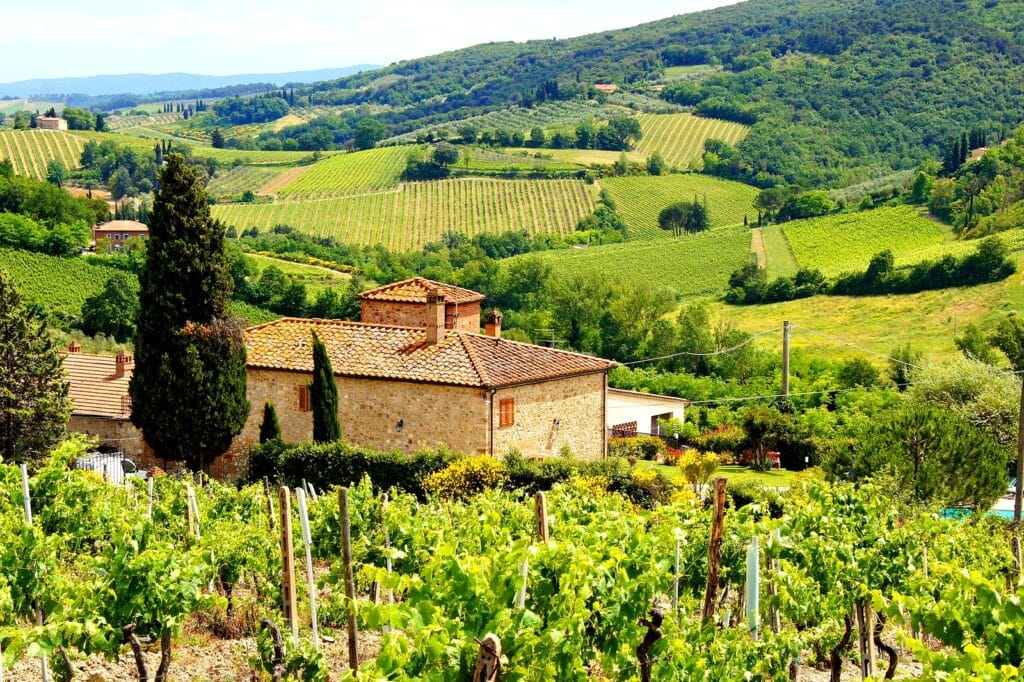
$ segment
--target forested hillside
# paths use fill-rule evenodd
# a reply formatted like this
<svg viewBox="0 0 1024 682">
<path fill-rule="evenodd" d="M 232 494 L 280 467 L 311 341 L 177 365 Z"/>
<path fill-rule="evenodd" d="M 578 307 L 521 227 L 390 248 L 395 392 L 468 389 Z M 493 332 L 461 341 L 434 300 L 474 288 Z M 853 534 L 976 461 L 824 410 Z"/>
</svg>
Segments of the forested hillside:
<svg viewBox="0 0 1024 682">
<path fill-rule="evenodd" d="M 851 184 L 893 168 L 911 168 L 927 155 L 940 156 L 949 139 L 967 129 L 980 128 L 995 138 L 1020 123 L 1024 94 L 1018 84 L 1024 80 L 1024 4 L 1013 0 L 749 0 L 738 5 L 672 18 L 627 29 L 562 40 L 488 44 L 415 60 L 302 89 L 312 103 L 384 105 L 375 115 L 395 134 L 513 104 L 524 105 L 585 94 L 594 83 L 608 82 L 639 91 L 665 76 L 666 67 L 711 64 L 725 67 L 700 81 L 666 86 L 660 95 L 707 115 L 755 125 L 726 165 L 728 174 L 766 187 L 784 181 L 810 186 Z"/>
</svg>

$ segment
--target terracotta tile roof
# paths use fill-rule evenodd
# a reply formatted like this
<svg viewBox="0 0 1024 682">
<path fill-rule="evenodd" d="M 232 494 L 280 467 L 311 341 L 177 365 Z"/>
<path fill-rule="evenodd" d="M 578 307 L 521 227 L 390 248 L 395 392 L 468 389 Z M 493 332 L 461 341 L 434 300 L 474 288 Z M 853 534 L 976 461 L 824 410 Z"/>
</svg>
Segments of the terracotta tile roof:
<svg viewBox="0 0 1024 682">
<path fill-rule="evenodd" d="M 312 372 L 312 331 L 316 331 L 327 347 L 335 374 L 345 376 L 392 379 L 488 388 L 535 382 L 567 376 L 607 371 L 614 363 L 590 356 L 459 331 L 448 330 L 443 340 L 433 345 L 427 344 L 425 329 L 327 320 L 285 318 L 246 330 L 247 360 L 248 367 L 305 372 Z"/>
<path fill-rule="evenodd" d="M 415 303 L 426 303 L 428 294 L 432 289 L 437 288 L 445 295 L 446 302 L 462 304 L 483 301 L 486 297 L 478 292 L 420 277 L 416 277 L 375 288 L 359 294 L 359 298 L 365 300 L 404 302 Z"/>
<path fill-rule="evenodd" d="M 73 415 L 102 417 L 114 419 L 128 419 L 131 411 L 128 388 L 130 378 L 132 374 L 132 365 L 128 365 L 122 376 L 117 377 L 115 357 L 74 352 L 66 354 L 63 359 L 63 365 L 69 384 L 69 394 L 73 401 Z"/>
<path fill-rule="evenodd" d="M 93 230 L 106 231 L 114 230 L 129 231 L 135 231 L 148 232 L 148 226 L 140 222 L 129 220 L 115 220 L 93 226 Z"/>
</svg>

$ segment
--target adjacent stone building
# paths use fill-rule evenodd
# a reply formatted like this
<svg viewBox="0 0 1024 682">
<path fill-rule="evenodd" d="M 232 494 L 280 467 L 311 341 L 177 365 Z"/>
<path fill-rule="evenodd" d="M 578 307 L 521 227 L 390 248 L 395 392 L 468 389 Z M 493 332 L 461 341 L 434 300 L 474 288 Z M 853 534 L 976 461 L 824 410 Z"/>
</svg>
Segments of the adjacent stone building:
<svg viewBox="0 0 1024 682">
<path fill-rule="evenodd" d="M 134 365 L 132 356 L 122 352 L 115 356 L 98 355 L 82 353 L 79 344 L 71 342 L 63 359 L 63 366 L 69 385 L 69 393 L 73 406 L 67 431 L 86 434 L 97 438 L 99 448 L 122 451 L 137 463 L 142 461 L 145 447 L 141 432 L 130 422 L 131 404 L 128 387 Z"/>
<path fill-rule="evenodd" d="M 553 456 L 567 450 L 583 458 L 603 457 L 606 438 L 606 378 L 611 362 L 590 356 L 500 339 L 500 315 L 489 315 L 486 335 L 462 330 L 464 310 L 453 316 L 444 286 L 425 280 L 411 280 L 401 286 L 429 292 L 413 307 L 408 300 L 382 301 L 376 291 L 364 293 L 363 322 L 287 318 L 246 330 L 249 371 L 249 400 L 254 408 L 240 438 L 246 445 L 257 440 L 264 402 L 274 403 L 286 442 L 310 440 L 312 431 L 311 404 L 308 391 L 312 370 L 311 334 L 315 331 L 327 347 L 338 386 L 340 423 L 346 441 L 381 449 L 413 450 L 444 445 L 460 452 L 502 455 L 515 448 L 530 457 Z M 413 326 L 367 322 L 364 317 L 414 320 L 413 311 L 418 311 L 420 324 Z M 478 308 L 482 295 L 462 289 L 455 294 Z M 396 309 L 389 311 L 381 303 L 393 303 Z"/>
</svg>

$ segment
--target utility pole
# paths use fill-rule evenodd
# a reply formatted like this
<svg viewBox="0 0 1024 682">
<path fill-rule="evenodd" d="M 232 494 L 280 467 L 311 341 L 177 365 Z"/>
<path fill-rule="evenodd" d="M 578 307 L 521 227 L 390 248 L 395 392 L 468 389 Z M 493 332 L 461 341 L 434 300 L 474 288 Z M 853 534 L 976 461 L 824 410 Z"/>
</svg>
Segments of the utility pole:
<svg viewBox="0 0 1024 682">
<path fill-rule="evenodd" d="M 783 355 L 782 382 L 781 393 L 784 400 L 788 400 L 789 396 L 790 349 L 790 341 L 791 327 L 790 323 L 787 319 L 783 324 Z"/>
</svg>

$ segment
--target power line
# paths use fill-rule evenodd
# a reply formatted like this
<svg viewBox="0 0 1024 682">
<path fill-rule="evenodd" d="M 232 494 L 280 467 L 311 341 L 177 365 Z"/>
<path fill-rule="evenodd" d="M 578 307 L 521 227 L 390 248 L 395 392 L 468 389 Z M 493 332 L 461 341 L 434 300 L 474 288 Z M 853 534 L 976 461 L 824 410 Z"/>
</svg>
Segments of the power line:
<svg viewBox="0 0 1024 682">
<path fill-rule="evenodd" d="M 845 345 L 886 360 L 917 369 L 923 369 L 922 366 L 901 360 L 863 347 L 809 327 L 805 325 L 792 325 L 792 328 L 800 328 L 828 339 L 840 344 Z"/>
<path fill-rule="evenodd" d="M 712 352 L 703 353 L 693 352 L 679 352 L 663 356 L 621 363 L 622 366 L 627 366 L 649 362 L 653 362 L 682 356 L 697 357 L 710 357 L 727 354 L 735 351 L 751 343 L 755 340 L 766 335 L 780 331 L 783 327 L 776 327 L 761 332 L 732 347 Z"/>
</svg>

